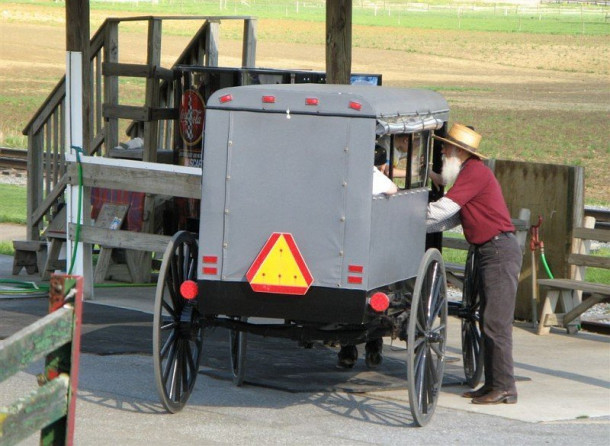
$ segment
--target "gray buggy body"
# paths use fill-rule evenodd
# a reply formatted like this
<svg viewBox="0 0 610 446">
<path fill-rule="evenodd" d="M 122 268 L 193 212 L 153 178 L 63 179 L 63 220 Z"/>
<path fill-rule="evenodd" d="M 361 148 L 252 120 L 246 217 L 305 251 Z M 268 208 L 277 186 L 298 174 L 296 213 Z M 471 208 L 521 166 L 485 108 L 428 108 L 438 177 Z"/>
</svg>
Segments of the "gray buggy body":
<svg viewBox="0 0 610 446">
<path fill-rule="evenodd" d="M 370 319 L 366 301 L 373 291 L 415 277 L 425 249 L 426 235 L 425 219 L 429 190 L 425 187 L 402 190 L 391 196 L 372 194 L 375 137 L 385 134 L 408 133 L 440 129 L 447 123 L 449 108 L 442 96 L 432 91 L 354 85 L 297 84 L 244 86 L 219 90 L 210 97 L 206 108 L 198 271 L 197 276 L 200 292 L 200 310 L 204 315 L 255 316 L 321 323 L 360 324 Z M 273 233 L 290 234 L 310 274 L 311 282 L 306 292 L 298 295 L 255 291 L 246 277 Z"/>
</svg>

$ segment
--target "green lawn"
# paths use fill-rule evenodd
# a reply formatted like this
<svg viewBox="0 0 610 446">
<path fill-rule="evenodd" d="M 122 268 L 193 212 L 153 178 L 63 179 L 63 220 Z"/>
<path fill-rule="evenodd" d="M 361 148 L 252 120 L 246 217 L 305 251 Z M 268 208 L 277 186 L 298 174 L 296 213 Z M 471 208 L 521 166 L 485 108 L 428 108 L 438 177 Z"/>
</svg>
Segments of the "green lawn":
<svg viewBox="0 0 610 446">
<path fill-rule="evenodd" d="M 0 205 L 0 223 L 9 223 L 26 224 L 27 220 L 27 208 L 26 187 L 6 184 L 0 184 L 0 195 L 2 202 Z"/>
<path fill-rule="evenodd" d="M 353 23 L 366 25 L 449 30 L 520 32 L 529 33 L 605 35 L 610 32 L 605 19 L 608 8 L 602 6 L 564 5 L 539 5 L 535 8 L 521 6 L 498 2 L 494 5 L 484 3 L 464 5 L 446 0 L 434 0 L 419 4 L 412 4 L 406 0 L 376 2 L 376 6 L 361 2 L 353 2 L 352 13 Z M 324 22 L 326 11 L 324 0 L 311 0 L 307 2 L 300 2 L 292 0 L 252 0 L 248 2 L 208 0 L 160 0 L 152 4 L 140 3 L 121 3 L 91 2 L 91 10 L 104 10 L 110 8 L 114 11 L 160 14 L 173 14 L 198 15 L 205 11 L 205 15 L 248 15 L 260 18 L 281 19 L 287 18 L 313 22 Z M 64 7 L 60 1 L 56 7 Z"/>
</svg>

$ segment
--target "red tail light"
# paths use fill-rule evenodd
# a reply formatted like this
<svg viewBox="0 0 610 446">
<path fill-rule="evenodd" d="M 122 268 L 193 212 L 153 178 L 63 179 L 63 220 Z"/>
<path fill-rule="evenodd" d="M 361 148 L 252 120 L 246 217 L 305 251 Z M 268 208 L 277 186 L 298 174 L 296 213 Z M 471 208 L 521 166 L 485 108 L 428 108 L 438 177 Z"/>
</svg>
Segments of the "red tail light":
<svg viewBox="0 0 610 446">
<path fill-rule="evenodd" d="M 265 103 L 275 103 L 276 98 L 274 97 L 276 96 L 263 96 L 262 98 L 262 102 Z"/>
<path fill-rule="evenodd" d="M 228 94 L 221 96 L 219 99 L 220 102 L 223 103 L 229 102 L 233 100 L 233 99 L 231 94 Z"/>
<path fill-rule="evenodd" d="M 357 111 L 360 111 L 362 107 L 362 104 L 358 102 L 354 101 L 350 101 L 349 104 L 349 108 L 353 109 Z"/>
<path fill-rule="evenodd" d="M 376 312 L 382 312 L 386 310 L 389 306 L 390 301 L 387 295 L 381 292 L 376 292 L 370 297 L 369 302 L 369 306 Z"/>
<path fill-rule="evenodd" d="M 180 286 L 180 293 L 184 299 L 191 300 L 198 296 L 198 286 L 196 282 L 192 280 L 185 280 Z"/>
</svg>

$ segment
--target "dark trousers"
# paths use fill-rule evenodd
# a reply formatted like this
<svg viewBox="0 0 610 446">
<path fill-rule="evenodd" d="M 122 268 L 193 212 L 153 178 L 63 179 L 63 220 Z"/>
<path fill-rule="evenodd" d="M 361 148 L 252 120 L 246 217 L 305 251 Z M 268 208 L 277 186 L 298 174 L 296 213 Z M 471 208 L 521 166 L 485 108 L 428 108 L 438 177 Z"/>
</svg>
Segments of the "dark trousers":
<svg viewBox="0 0 610 446">
<path fill-rule="evenodd" d="M 512 332 L 517 288 L 522 259 L 522 254 L 514 234 L 510 233 L 503 233 L 488 242 L 477 247 L 481 288 L 480 290 L 481 302 L 480 316 L 484 358 L 485 385 L 493 390 L 500 390 L 516 392 L 513 366 L 512 345 Z"/>
</svg>

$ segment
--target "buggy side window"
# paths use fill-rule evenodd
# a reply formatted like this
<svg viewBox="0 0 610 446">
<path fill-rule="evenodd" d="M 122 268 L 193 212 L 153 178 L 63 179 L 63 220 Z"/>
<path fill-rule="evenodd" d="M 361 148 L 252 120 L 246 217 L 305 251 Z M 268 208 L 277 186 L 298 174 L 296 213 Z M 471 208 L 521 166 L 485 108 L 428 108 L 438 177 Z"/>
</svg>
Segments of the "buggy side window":
<svg viewBox="0 0 610 446">
<path fill-rule="evenodd" d="M 429 157 L 430 131 L 423 131 L 425 132 L 397 134 L 383 137 L 389 139 L 391 149 L 389 150 L 388 163 L 386 170 L 386 174 L 391 178 L 403 189 L 411 189 L 425 186 L 427 179 L 427 170 Z"/>
</svg>

